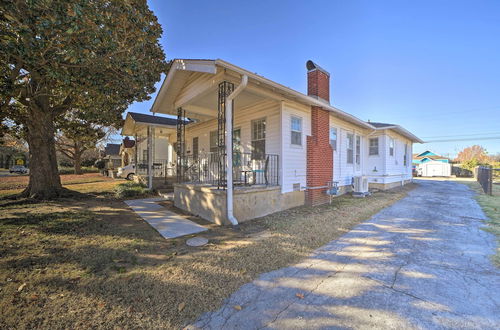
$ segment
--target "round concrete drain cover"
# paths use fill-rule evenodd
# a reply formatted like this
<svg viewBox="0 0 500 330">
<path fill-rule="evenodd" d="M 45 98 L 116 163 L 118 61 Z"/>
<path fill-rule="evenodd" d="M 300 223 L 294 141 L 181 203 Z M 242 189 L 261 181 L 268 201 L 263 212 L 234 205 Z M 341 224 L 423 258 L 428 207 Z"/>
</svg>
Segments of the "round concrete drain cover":
<svg viewBox="0 0 500 330">
<path fill-rule="evenodd" d="M 204 237 L 194 237 L 187 240 L 186 243 L 188 246 L 197 247 L 203 246 L 207 244 L 208 243 L 208 239 Z"/>
</svg>

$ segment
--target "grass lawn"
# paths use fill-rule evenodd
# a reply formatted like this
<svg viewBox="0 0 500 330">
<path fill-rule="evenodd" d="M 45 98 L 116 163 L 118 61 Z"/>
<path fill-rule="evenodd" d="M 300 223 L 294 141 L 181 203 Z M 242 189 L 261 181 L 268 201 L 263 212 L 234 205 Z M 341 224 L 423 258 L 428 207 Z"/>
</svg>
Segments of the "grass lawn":
<svg viewBox="0 0 500 330">
<path fill-rule="evenodd" d="M 476 199 L 489 219 L 491 219 L 487 221 L 488 226 L 486 230 L 496 235 L 498 239 L 497 251 L 493 259 L 496 264 L 500 267 L 500 183 L 493 184 L 493 195 L 486 195 L 479 184 L 474 181 L 465 183 L 470 187 L 477 192 Z"/>
<path fill-rule="evenodd" d="M 75 175 L 73 174 L 61 175 L 61 181 L 64 187 L 83 193 L 96 194 L 101 194 L 111 192 L 116 185 L 125 181 L 123 180 L 118 180 L 103 176 L 97 173 L 87 173 L 89 174 Z M 27 186 L 29 178 L 27 175 L 14 175 L 12 176 L 0 177 L 0 198 L 3 197 L 19 193 Z"/>
<path fill-rule="evenodd" d="M 347 196 L 337 197 L 332 204 L 314 208 L 300 207 L 244 223 L 238 232 L 227 227 L 209 226 L 210 230 L 202 235 L 210 238 L 210 244 L 200 248 L 185 246 L 185 238 L 166 240 L 125 206 L 120 200 L 105 197 L 0 207 L 0 328 L 181 328 L 204 312 L 217 309 L 225 299 L 240 286 L 256 278 L 258 274 L 287 266 L 305 257 L 313 250 L 340 236 L 375 213 L 405 196 L 408 190 L 414 188 L 411 185 L 388 192 L 380 192 L 364 199 L 357 199 Z"/>
</svg>

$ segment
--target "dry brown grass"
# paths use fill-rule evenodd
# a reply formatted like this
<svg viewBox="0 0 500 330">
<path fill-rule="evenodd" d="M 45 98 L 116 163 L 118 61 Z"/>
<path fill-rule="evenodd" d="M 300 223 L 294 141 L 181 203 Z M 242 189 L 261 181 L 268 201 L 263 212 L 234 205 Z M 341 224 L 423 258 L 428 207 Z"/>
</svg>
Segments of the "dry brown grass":
<svg viewBox="0 0 500 330">
<path fill-rule="evenodd" d="M 0 208 L 0 328 L 180 328 L 204 312 L 215 309 L 241 285 L 256 278 L 258 274 L 286 266 L 307 256 L 311 251 L 340 236 L 381 209 L 404 197 L 411 186 L 402 189 L 377 193 L 367 199 L 354 199 L 348 196 L 336 198 L 333 204 L 314 208 L 301 207 L 242 224 L 239 232 L 228 228 L 211 226 L 209 232 L 210 244 L 199 249 L 185 246 L 185 238 L 166 240 L 126 208 L 121 201 L 103 198 Z"/>
<path fill-rule="evenodd" d="M 89 173 L 87 174 L 77 175 L 71 174 L 65 175 L 61 175 L 61 181 L 64 187 L 82 193 L 90 193 L 94 194 L 111 193 L 117 184 L 124 182 L 124 180 L 118 180 L 103 176 L 97 173 Z M 14 175 L 16 176 L 0 177 L 0 198 L 3 197 L 20 193 L 28 184 L 29 177 L 24 175 L 22 176 Z"/>
</svg>

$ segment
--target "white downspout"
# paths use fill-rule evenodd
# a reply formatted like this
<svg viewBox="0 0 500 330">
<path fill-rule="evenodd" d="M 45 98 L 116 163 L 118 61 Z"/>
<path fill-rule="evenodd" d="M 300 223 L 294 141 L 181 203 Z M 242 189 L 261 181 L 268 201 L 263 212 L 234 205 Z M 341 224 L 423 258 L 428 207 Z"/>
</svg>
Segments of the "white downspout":
<svg viewBox="0 0 500 330">
<path fill-rule="evenodd" d="M 233 114 L 232 116 L 233 111 L 232 107 L 234 98 L 241 93 L 248 83 L 248 75 L 243 75 L 239 86 L 227 97 L 226 102 L 226 145 L 226 198 L 227 218 L 234 226 L 238 226 L 238 222 L 233 213 L 233 152 L 232 148 L 233 130 L 233 120 L 232 122 Z"/>
<path fill-rule="evenodd" d="M 148 169 L 148 189 L 151 190 L 153 189 L 153 145 L 152 138 L 153 140 L 152 134 L 154 134 L 153 128 L 149 124 L 147 127 L 147 138 L 148 158 L 148 165 L 147 163 Z"/>
</svg>

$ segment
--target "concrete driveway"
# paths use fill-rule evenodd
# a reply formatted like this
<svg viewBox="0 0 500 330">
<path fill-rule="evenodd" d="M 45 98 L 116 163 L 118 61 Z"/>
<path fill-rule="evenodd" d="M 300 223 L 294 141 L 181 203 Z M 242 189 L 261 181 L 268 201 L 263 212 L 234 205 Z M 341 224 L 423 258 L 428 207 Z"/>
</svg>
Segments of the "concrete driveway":
<svg viewBox="0 0 500 330">
<path fill-rule="evenodd" d="M 418 186 L 405 198 L 380 212 L 342 237 L 317 250 L 311 257 L 296 265 L 261 275 L 258 279 L 243 286 L 229 298 L 220 310 L 203 315 L 191 328 L 225 329 L 340 328 L 368 328 L 391 329 L 411 328 L 500 329 L 500 271 L 488 260 L 496 245 L 494 237 L 481 229 L 485 216 L 473 198 L 473 192 L 464 185 L 452 182 L 420 181 Z"/>
</svg>

